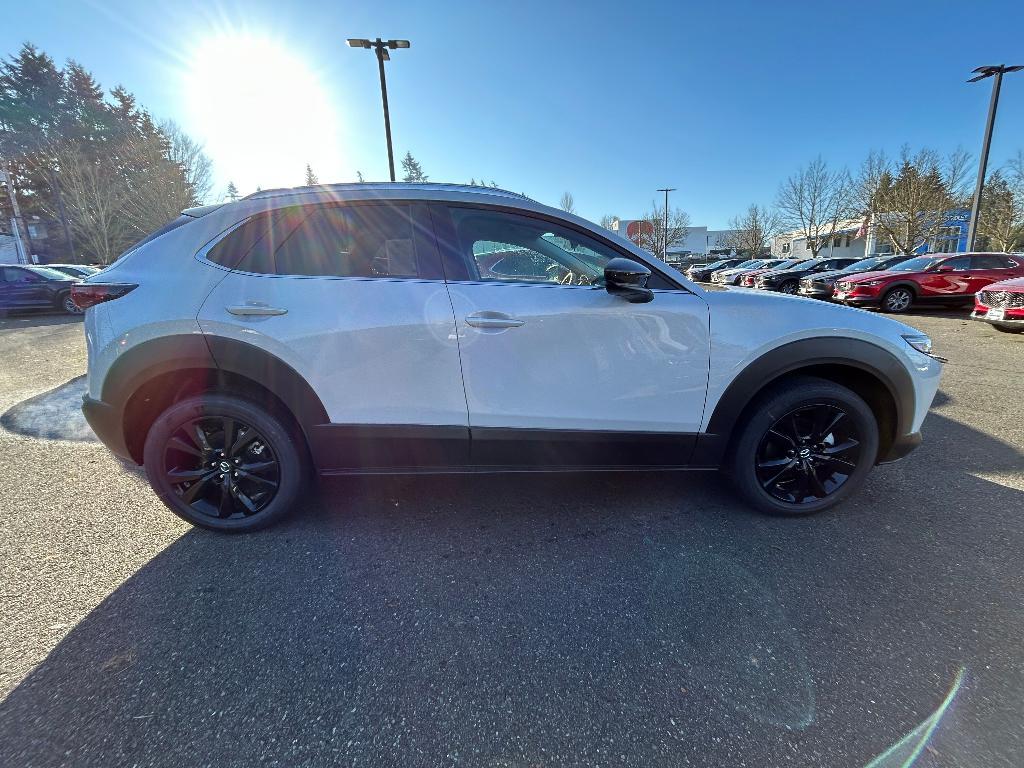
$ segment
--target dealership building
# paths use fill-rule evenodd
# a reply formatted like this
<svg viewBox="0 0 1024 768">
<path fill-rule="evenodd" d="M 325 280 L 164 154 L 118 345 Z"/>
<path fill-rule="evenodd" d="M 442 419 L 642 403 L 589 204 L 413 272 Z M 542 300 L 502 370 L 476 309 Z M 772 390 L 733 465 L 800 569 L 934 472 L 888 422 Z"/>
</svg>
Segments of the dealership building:
<svg viewBox="0 0 1024 768">
<path fill-rule="evenodd" d="M 728 244 L 729 238 L 736 230 L 712 230 L 705 226 L 687 227 L 687 235 L 683 241 L 668 248 L 668 261 L 689 261 L 703 259 L 709 255 L 728 254 L 733 252 Z M 644 223 L 642 220 L 613 219 L 610 229 L 631 242 L 637 242 L 637 235 Z"/>
<path fill-rule="evenodd" d="M 880 237 L 862 219 L 844 221 L 832 236 L 820 238 L 822 242 L 818 252 L 819 257 L 845 257 L 862 258 L 893 254 L 894 248 L 890 242 Z M 970 212 L 964 208 L 947 212 L 943 225 L 932 238 L 915 249 L 914 254 L 966 252 Z M 773 256 L 780 258 L 810 258 L 812 254 L 807 236 L 799 232 L 790 232 L 775 236 L 771 250 Z"/>
</svg>

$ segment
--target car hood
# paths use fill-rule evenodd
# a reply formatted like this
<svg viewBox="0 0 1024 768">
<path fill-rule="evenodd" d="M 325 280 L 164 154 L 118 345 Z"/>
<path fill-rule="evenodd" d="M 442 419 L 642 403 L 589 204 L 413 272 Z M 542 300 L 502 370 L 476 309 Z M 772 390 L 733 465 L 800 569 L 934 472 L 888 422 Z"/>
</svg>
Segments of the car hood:
<svg viewBox="0 0 1024 768">
<path fill-rule="evenodd" d="M 849 277 L 858 276 L 863 273 L 855 272 L 852 273 L 841 270 L 830 270 L 828 271 L 808 274 L 807 276 L 814 280 L 818 280 L 822 278 L 834 278 L 839 279 L 843 277 L 844 275 Z"/>
<path fill-rule="evenodd" d="M 1024 277 L 1020 278 L 1013 278 L 1001 281 L 984 286 L 981 290 L 992 291 L 1001 291 L 1024 292 Z"/>
<path fill-rule="evenodd" d="M 908 277 L 920 273 L 906 272 L 874 271 L 851 274 L 849 278 L 844 278 L 843 281 L 855 283 L 882 278 Z"/>
</svg>

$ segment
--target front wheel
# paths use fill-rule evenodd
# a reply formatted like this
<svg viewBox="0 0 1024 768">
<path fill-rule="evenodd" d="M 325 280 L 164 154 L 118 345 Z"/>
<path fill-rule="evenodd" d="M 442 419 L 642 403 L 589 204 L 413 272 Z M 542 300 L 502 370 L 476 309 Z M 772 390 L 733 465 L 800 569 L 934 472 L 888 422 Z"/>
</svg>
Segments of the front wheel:
<svg viewBox="0 0 1024 768">
<path fill-rule="evenodd" d="M 786 281 L 781 285 L 779 289 L 781 293 L 790 294 L 796 294 L 798 290 L 799 285 L 798 281 Z"/>
<path fill-rule="evenodd" d="M 885 312 L 892 313 L 901 313 L 907 311 L 911 306 L 914 300 L 914 294 L 910 289 L 902 287 L 898 287 L 892 289 L 885 293 L 881 301 L 881 307 Z"/>
<path fill-rule="evenodd" d="M 733 446 L 730 465 L 731 475 L 741 495 L 758 510 L 775 515 L 794 516 L 815 513 L 832 507 L 851 495 L 863 484 L 877 457 L 879 440 L 877 423 L 868 405 L 854 392 L 831 381 L 809 377 L 796 377 L 780 383 L 759 397 Z"/>
<path fill-rule="evenodd" d="M 277 416 L 242 398 L 218 394 L 203 394 L 174 404 L 158 417 L 150 429 L 144 445 L 144 468 L 152 489 L 174 513 L 194 525 L 225 532 L 242 532 L 264 527 L 284 517 L 296 505 L 306 474 L 305 448 Z"/>
</svg>

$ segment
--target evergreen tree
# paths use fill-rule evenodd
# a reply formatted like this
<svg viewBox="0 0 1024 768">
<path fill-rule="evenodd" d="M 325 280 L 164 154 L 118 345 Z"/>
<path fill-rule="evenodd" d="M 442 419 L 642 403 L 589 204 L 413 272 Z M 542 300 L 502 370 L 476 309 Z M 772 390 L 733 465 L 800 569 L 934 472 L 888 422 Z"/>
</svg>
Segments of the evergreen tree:
<svg viewBox="0 0 1024 768">
<path fill-rule="evenodd" d="M 318 177 L 313 171 L 309 163 L 307 163 L 305 170 L 305 186 L 314 186 L 319 184 Z"/>
<path fill-rule="evenodd" d="M 403 182 L 427 182 L 429 177 L 425 175 L 420 164 L 411 154 L 408 150 L 406 155 L 401 162 L 402 167 L 405 172 L 403 178 Z"/>
<path fill-rule="evenodd" d="M 230 201 L 234 201 L 238 200 L 240 196 L 237 188 L 233 181 L 229 181 L 226 191 L 225 195 L 226 199 Z"/>
<path fill-rule="evenodd" d="M 357 179 L 358 183 L 364 183 L 365 181 L 363 175 L 360 171 L 356 171 Z"/>
</svg>

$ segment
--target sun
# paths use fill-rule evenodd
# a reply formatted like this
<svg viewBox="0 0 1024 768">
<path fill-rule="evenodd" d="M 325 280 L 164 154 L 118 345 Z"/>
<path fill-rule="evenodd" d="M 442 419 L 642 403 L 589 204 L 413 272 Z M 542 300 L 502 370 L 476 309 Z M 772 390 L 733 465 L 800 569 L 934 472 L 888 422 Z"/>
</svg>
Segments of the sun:
<svg viewBox="0 0 1024 768">
<path fill-rule="evenodd" d="M 204 39 L 189 55 L 183 85 L 188 125 L 204 143 L 220 178 L 233 181 L 244 194 L 261 188 L 301 185 L 305 163 L 309 162 L 325 182 L 338 170 L 339 125 L 329 95 L 316 71 L 286 46 L 269 37 L 236 32 Z"/>
</svg>

